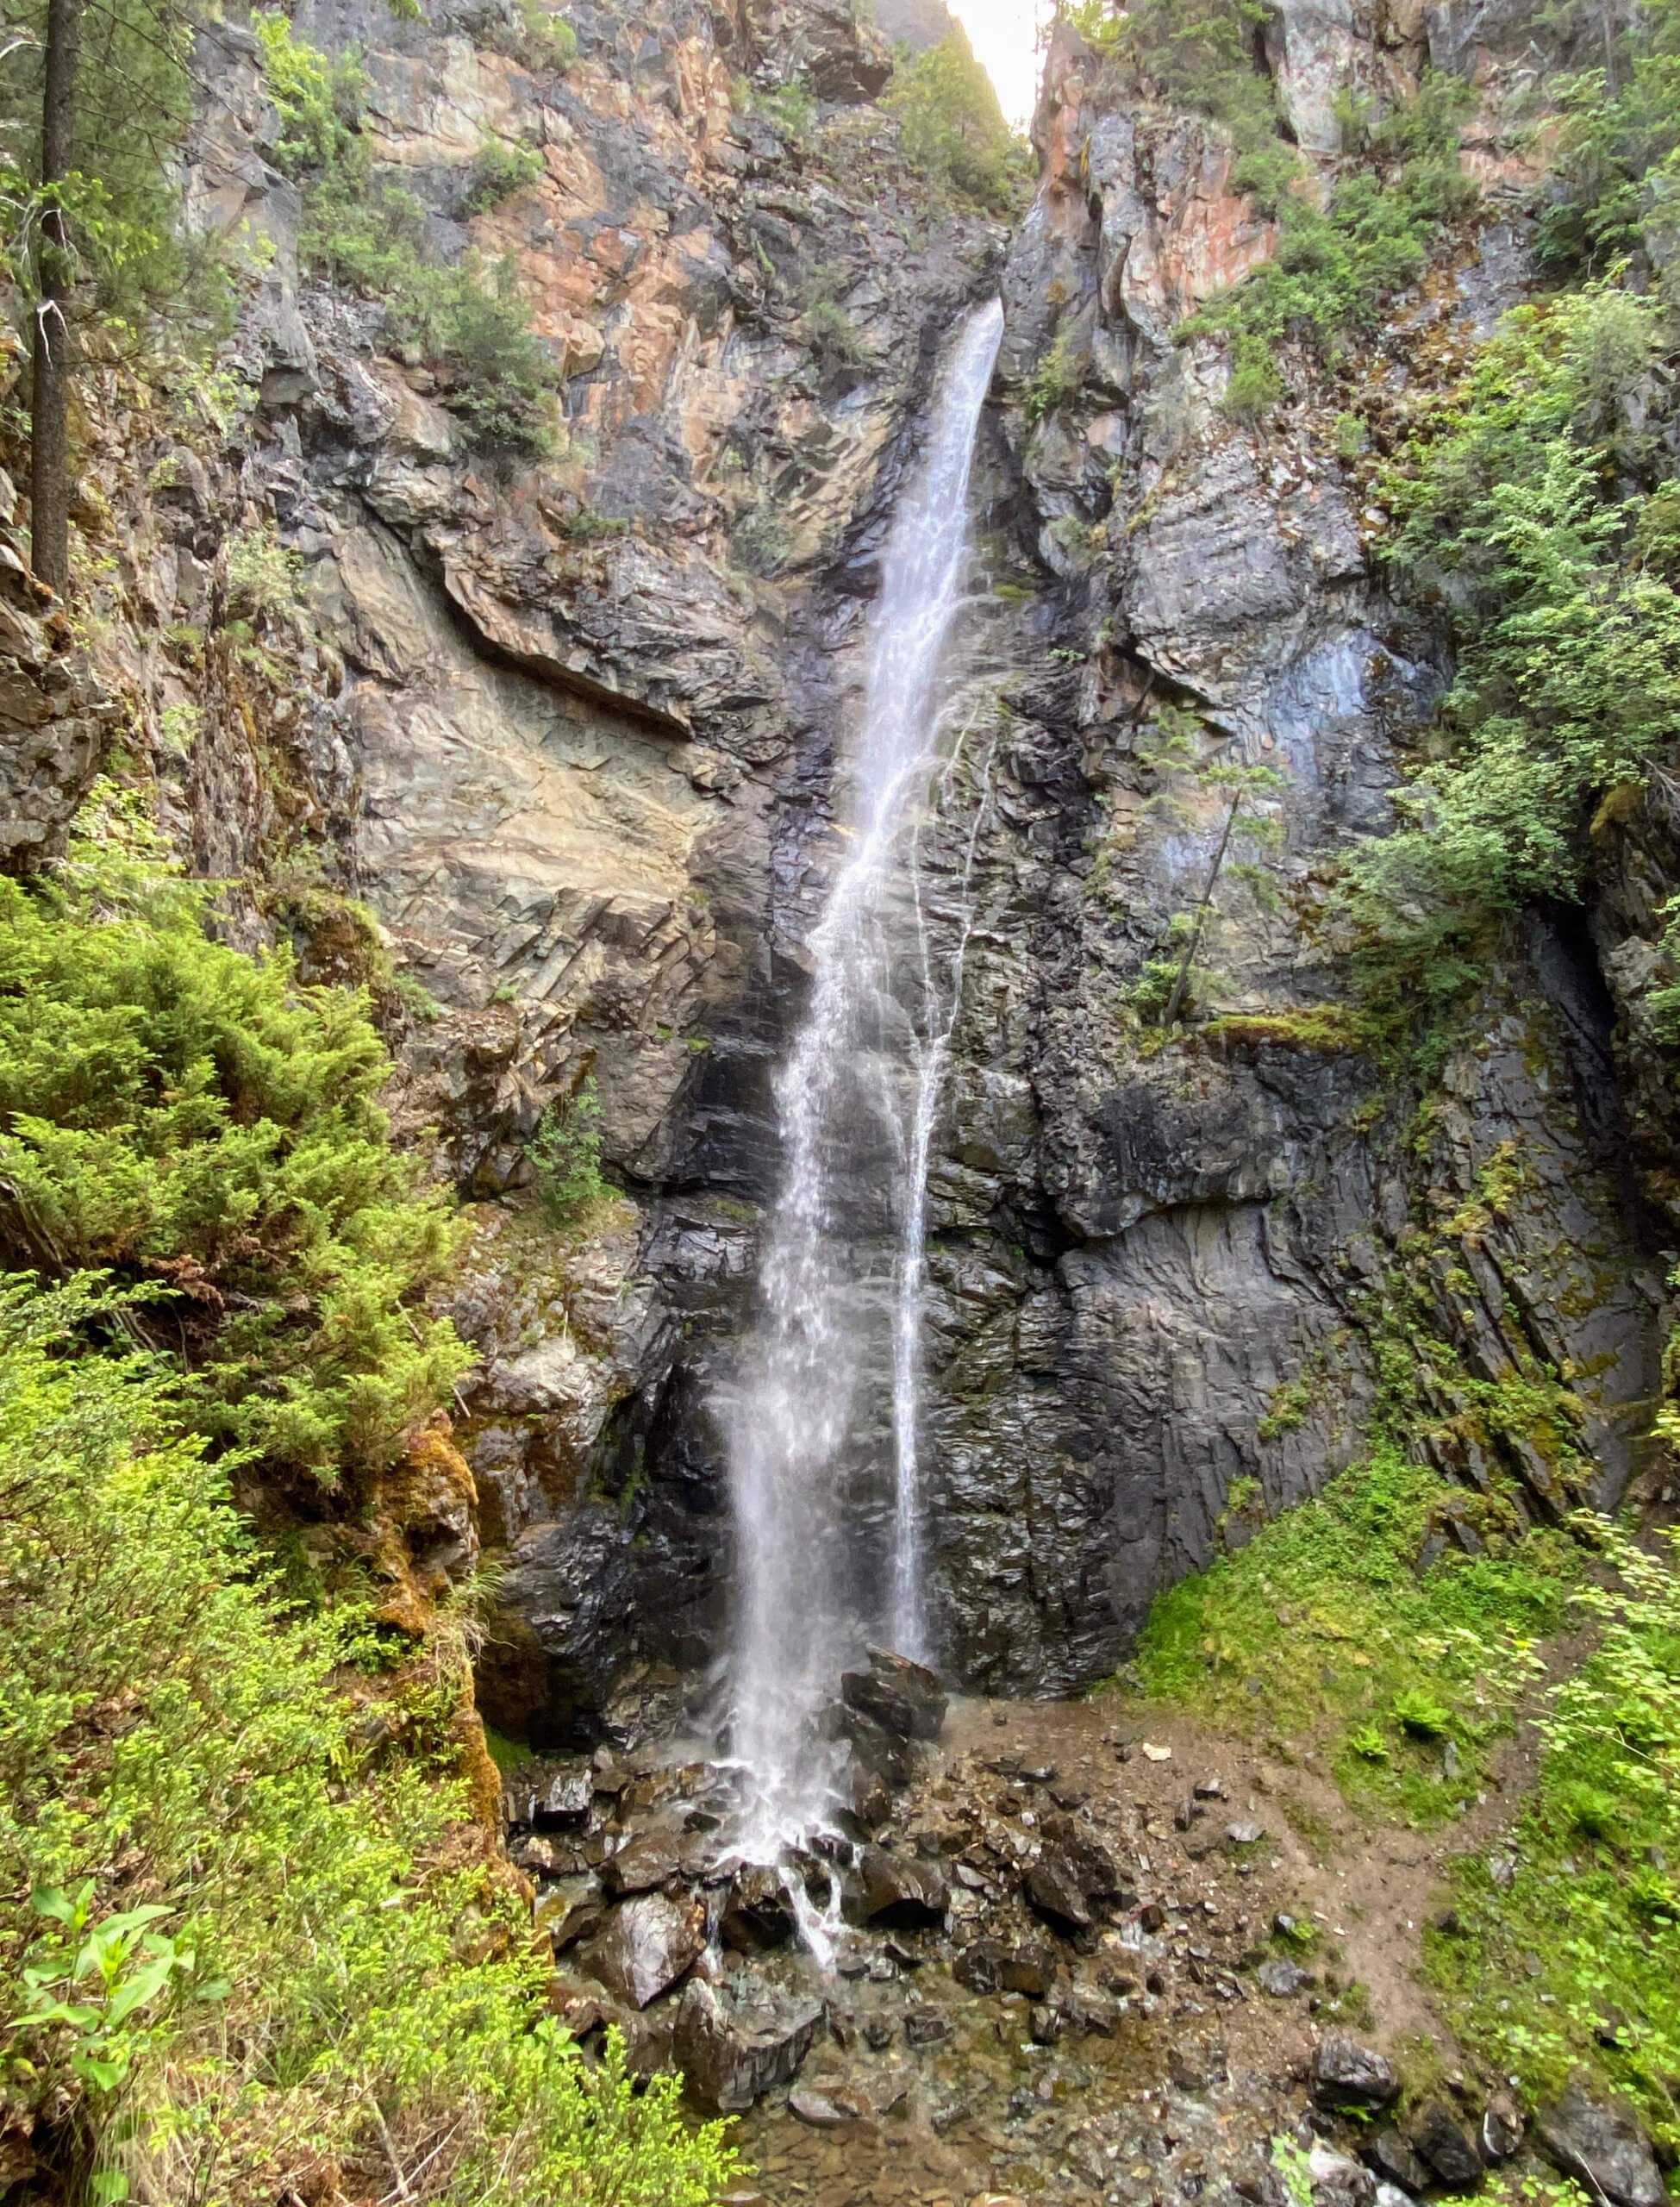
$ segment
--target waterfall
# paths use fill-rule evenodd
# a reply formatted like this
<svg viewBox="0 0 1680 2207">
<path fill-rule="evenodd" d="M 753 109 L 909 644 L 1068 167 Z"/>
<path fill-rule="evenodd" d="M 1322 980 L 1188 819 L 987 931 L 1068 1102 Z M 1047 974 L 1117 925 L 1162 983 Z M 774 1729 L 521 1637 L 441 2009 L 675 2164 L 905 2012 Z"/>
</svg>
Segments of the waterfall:
<svg viewBox="0 0 1680 2207">
<path fill-rule="evenodd" d="M 921 1545 L 916 1443 L 927 1161 L 950 1028 L 937 1026 L 921 898 L 906 928 L 907 852 L 939 758 L 941 664 L 962 582 L 968 535 L 967 491 L 977 424 L 1002 330 L 996 302 L 973 313 L 954 341 L 938 380 L 923 453 L 899 502 L 884 553 L 862 723 L 841 817 L 844 856 L 809 945 L 809 1002 L 774 1086 L 783 1178 L 767 1228 L 760 1282 L 760 1316 L 725 1415 L 736 1535 L 737 1597 L 732 1649 L 733 1749 L 748 1789 L 740 1846 L 765 1861 L 821 1822 L 831 1804 L 830 1749 L 817 1722 L 840 1669 L 872 1626 L 921 1644 Z M 874 1584 L 865 1490 L 871 1467 L 857 1464 L 860 1419 L 874 1416 L 871 1385 L 890 1391 L 893 1486 L 884 1585 Z M 919 946 L 922 1034 L 894 990 L 905 932 Z"/>
</svg>

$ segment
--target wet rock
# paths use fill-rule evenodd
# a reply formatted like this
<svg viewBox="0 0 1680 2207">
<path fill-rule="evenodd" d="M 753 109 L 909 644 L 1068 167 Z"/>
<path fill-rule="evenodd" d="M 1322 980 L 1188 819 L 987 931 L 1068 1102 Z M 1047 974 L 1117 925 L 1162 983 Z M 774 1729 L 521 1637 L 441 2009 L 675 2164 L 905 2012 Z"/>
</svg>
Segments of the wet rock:
<svg viewBox="0 0 1680 2207">
<path fill-rule="evenodd" d="M 1030 2036 L 1034 2043 L 1046 2046 L 1053 2044 L 1061 2037 L 1065 2020 L 1059 2010 L 1047 2004 L 1034 2004 L 1030 2012 L 1029 2023 Z"/>
<path fill-rule="evenodd" d="M 910 2010 L 903 2018 L 903 2031 L 907 2044 L 913 2048 L 921 2048 L 940 2042 L 951 2035 L 951 2024 L 945 2016 L 932 2010 Z"/>
<path fill-rule="evenodd" d="M 1027 1873 L 1024 1883 L 1025 1894 L 1034 1910 L 1060 1933 L 1075 1933 L 1090 1927 L 1092 1919 L 1084 1885 L 1071 1860 L 1058 1850 L 1046 1848 Z"/>
<path fill-rule="evenodd" d="M 1385 2107 L 1398 2097 L 1399 2081 L 1392 2066 L 1381 2054 L 1360 2044 L 1352 2035 L 1340 2030 L 1324 2033 L 1315 2052 L 1312 2070 L 1313 2094 L 1321 2105 L 1334 2108 Z"/>
<path fill-rule="evenodd" d="M 803 2123 L 817 2129 L 835 2129 L 855 2117 L 855 2110 L 837 2099 L 809 2088 L 797 2089 L 789 2095 L 789 2110 Z"/>
<path fill-rule="evenodd" d="M 578 1874 L 586 1866 L 577 1846 L 544 1835 L 532 1833 L 509 1848 L 509 1856 L 515 1866 L 533 1876 L 566 1876 Z"/>
<path fill-rule="evenodd" d="M 1407 2138 L 1396 2129 L 1390 2126 L 1376 2132 L 1361 2143 L 1361 2158 L 1377 2178 L 1408 2194 L 1421 2193 L 1430 2181 L 1427 2169 Z"/>
<path fill-rule="evenodd" d="M 648 1833 L 637 1835 L 602 1863 L 599 1874 L 602 1885 L 610 1896 L 625 1896 L 649 1891 L 664 1885 L 678 1875 L 682 1864 L 678 1843 L 660 1834 Z"/>
<path fill-rule="evenodd" d="M 890 1651 L 871 1646 L 868 1650 L 869 1670 L 842 1675 L 841 1695 L 846 1706 L 867 1716 L 890 1735 L 906 1741 L 930 1741 L 937 1738 L 943 1724 L 948 1700 L 936 1674 L 926 1666 Z"/>
<path fill-rule="evenodd" d="M 1449 2109 L 1439 2100 L 1427 2103 L 1414 2121 L 1410 2133 L 1412 2144 L 1440 2184 L 1449 2189 L 1469 2189 L 1480 2183 L 1484 2170 L 1476 2146 Z"/>
<path fill-rule="evenodd" d="M 1308 2152 L 1308 2166 L 1315 2207 L 1375 2207 L 1377 2184 L 1372 2175 L 1356 2160 L 1336 2153 L 1321 2141 L 1315 2141 Z"/>
<path fill-rule="evenodd" d="M 723 1910 L 718 1929 L 725 1944 L 741 1953 L 782 1944 L 792 1935 L 795 1918 L 781 1874 L 766 1866 L 748 1865 L 738 1875 Z"/>
<path fill-rule="evenodd" d="M 591 1766 L 586 1760 L 557 1766 L 536 1765 L 521 1774 L 517 1788 L 511 1788 L 507 1803 L 509 1823 L 534 1827 L 539 1832 L 556 1828 L 575 1828 L 588 1819 L 593 1803 L 595 1788 Z"/>
<path fill-rule="evenodd" d="M 1056 1848 L 1069 1865 L 1089 1901 L 1112 1901 L 1122 1897 L 1123 1885 L 1117 1860 L 1089 1825 L 1066 1816 L 1046 1816 L 1041 1828 L 1045 1842 Z"/>
<path fill-rule="evenodd" d="M 1114 2034 L 1116 2018 L 1112 2001 L 1077 1985 L 1059 1987 L 1053 1995 L 1052 2004 L 1068 2028 L 1086 2035 L 1109 2036 Z"/>
<path fill-rule="evenodd" d="M 575 2039 L 581 2040 L 612 2019 L 598 1988 L 557 1978 L 549 1985 L 548 2007 Z"/>
<path fill-rule="evenodd" d="M 1483 2156 L 1491 2164 L 1512 2158 L 1521 2147 L 1524 2134 L 1523 2119 L 1514 2100 L 1505 2093 L 1496 2093 L 1490 2098 L 1482 2117 L 1478 2135 Z"/>
<path fill-rule="evenodd" d="M 1619 2207 L 1663 2207 L 1666 2191 L 1648 2139 L 1638 2120 L 1625 2106 L 1594 2099 L 1578 2085 L 1572 2085 L 1537 2119 L 1537 2134 L 1547 2154 L 1564 2173 Z"/>
<path fill-rule="evenodd" d="M 601 1932 L 578 1953 L 578 1966 L 598 1979 L 608 1990 L 640 2010 L 684 1975 L 705 1945 L 705 1910 L 698 1902 L 655 1892 L 642 1894 L 617 1906 Z"/>
<path fill-rule="evenodd" d="M 540 1894 L 534 1908 L 534 1921 L 538 1929 L 548 1938 L 556 1954 L 578 1941 L 592 1935 L 603 1923 L 606 1911 L 600 1888 L 592 1876 L 568 1879 Z"/>
<path fill-rule="evenodd" d="M 825 2010 L 820 2000 L 790 2001 L 766 2007 L 747 2018 L 732 2012 L 714 1986 L 692 1979 L 684 1987 L 678 2004 L 672 2039 L 673 2057 L 683 2073 L 686 2088 L 705 2106 L 722 2114 L 744 2111 L 770 2090 L 791 2082 L 821 2026 Z"/>
<path fill-rule="evenodd" d="M 855 1923 L 873 1923 L 900 1929 L 916 1929 L 943 1922 L 949 1902 L 949 1890 L 943 1871 L 934 1863 L 896 1854 L 873 1844 L 863 1848 L 858 1864 L 847 1880 L 844 1910 L 848 1920 Z"/>
<path fill-rule="evenodd" d="M 980 1940 L 964 1950 L 952 1963 L 952 1976 L 966 1988 L 981 1993 L 1015 1992 L 1039 2000 L 1048 1992 L 1057 1968 L 1056 1956 L 1046 1948 L 1028 1946 L 1011 1947 L 995 1940 Z"/>
</svg>

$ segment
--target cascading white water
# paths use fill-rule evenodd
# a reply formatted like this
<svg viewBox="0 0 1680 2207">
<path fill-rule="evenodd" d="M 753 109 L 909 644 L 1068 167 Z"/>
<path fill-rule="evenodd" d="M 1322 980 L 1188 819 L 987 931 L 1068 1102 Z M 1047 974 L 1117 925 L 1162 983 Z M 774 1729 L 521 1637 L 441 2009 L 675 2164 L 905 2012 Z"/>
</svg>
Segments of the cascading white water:
<svg viewBox="0 0 1680 2207">
<path fill-rule="evenodd" d="M 754 1859 L 770 1860 L 823 1822 L 830 1803 L 829 1752 L 815 1722 L 843 1664 L 884 1611 L 902 1640 L 921 1644 L 921 1526 L 915 1429 L 927 1154 L 948 1034 L 920 1039 L 892 994 L 901 931 L 894 925 L 907 841 L 937 757 L 941 661 L 959 599 L 968 534 L 967 491 L 977 424 L 1002 330 L 1002 306 L 993 302 L 964 324 L 939 377 L 924 452 L 897 508 L 885 552 L 863 721 L 843 821 L 846 853 L 809 944 L 810 994 L 803 1020 L 774 1085 L 784 1175 L 768 1230 L 760 1282 L 762 1316 L 726 1416 L 737 1544 L 737 1608 L 732 1650 L 733 1747 L 748 1794 L 736 1845 Z M 887 1378 L 892 1390 L 895 1479 L 887 1588 L 859 1584 L 861 1551 L 844 1461 L 883 1292 L 867 1248 L 884 1213 L 893 1250 Z"/>
</svg>

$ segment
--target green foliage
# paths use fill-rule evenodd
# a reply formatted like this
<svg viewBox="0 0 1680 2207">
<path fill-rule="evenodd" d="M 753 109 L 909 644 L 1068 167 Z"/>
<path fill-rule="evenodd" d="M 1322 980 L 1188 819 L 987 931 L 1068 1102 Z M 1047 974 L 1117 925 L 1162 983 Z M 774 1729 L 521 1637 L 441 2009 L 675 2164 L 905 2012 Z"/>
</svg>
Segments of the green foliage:
<svg viewBox="0 0 1680 2207">
<path fill-rule="evenodd" d="M 35 1903 L 0 1915 L 0 2086 L 10 2107 L 41 2110 L 53 2197 L 234 2202 L 283 2198 L 302 2169 L 323 2196 L 385 2192 L 471 2207 L 563 2199 L 578 2207 L 703 2207 L 736 2173 L 720 2125 L 686 2134 L 669 2075 L 634 2091 L 617 2047 L 592 2070 L 545 2011 L 547 1964 L 531 1941 L 527 1911 L 465 1821 L 464 1791 L 417 1756 L 378 1755 L 370 1739 L 423 1729 L 428 1709 L 453 1710 L 465 1685 L 459 1663 L 429 1679 L 392 1671 L 360 1612 L 295 1610 L 229 1503 L 224 1473 L 178 1431 L 190 1399 L 155 1359 L 121 1349 L 132 1305 L 78 1288 L 46 1296 L 15 1279 L 0 1289 L 0 1637 L 6 1647 L 6 1692 L 0 1708 L 0 1885 Z"/>
<path fill-rule="evenodd" d="M 534 147 L 489 134 L 483 139 L 472 164 L 463 205 L 468 214 L 489 210 L 524 191 L 545 173 L 541 153 Z"/>
<path fill-rule="evenodd" d="M 516 0 L 520 25 L 516 50 L 517 57 L 529 66 L 563 74 L 576 62 L 578 51 L 578 38 L 571 24 L 544 4 L 544 0 Z"/>
<path fill-rule="evenodd" d="M 286 957 L 253 958 L 207 939 L 208 892 L 128 854 L 108 837 L 79 844 L 59 878 L 33 891 L 0 881 L 0 1247 L 9 1261 L 63 1274 L 90 1266 L 170 1283 L 178 1292 L 162 1333 L 183 1347 L 197 1375 L 190 1410 L 198 1429 L 322 1481 L 382 1469 L 471 1362 L 448 1322 L 422 1318 L 412 1306 L 457 1247 L 458 1230 L 441 1199 L 420 1193 L 417 1170 L 394 1153 L 377 1098 L 390 1068 L 360 993 L 299 987 Z"/>
<path fill-rule="evenodd" d="M 1065 323 L 1043 356 L 1035 366 L 1026 391 L 1025 408 L 1027 422 L 1037 424 L 1075 396 L 1082 385 L 1089 366 L 1088 354 L 1079 344 L 1074 328 Z"/>
<path fill-rule="evenodd" d="M 548 1106 L 527 1150 L 539 1196 L 547 1222 L 558 1230 L 574 1232 L 611 1191 L 601 1172 L 601 1111 L 594 1076 L 590 1074 L 567 1101 Z"/>
<path fill-rule="evenodd" d="M 752 108 L 796 147 L 808 142 L 815 122 L 817 110 L 815 99 L 802 78 L 795 77 L 772 87 L 754 92 Z"/>
<path fill-rule="evenodd" d="M 235 533 L 226 541 L 223 555 L 228 612 L 237 617 L 256 616 L 281 622 L 296 616 L 300 607 L 299 585 L 302 565 L 299 556 L 281 545 L 271 523 L 263 527 Z"/>
<path fill-rule="evenodd" d="M 1252 417 L 1264 412 L 1283 394 L 1275 353 L 1285 341 L 1305 341 L 1326 361 L 1333 361 L 1348 341 L 1374 329 L 1384 299 L 1420 276 L 1438 239 L 1473 203 L 1477 191 L 1458 166 L 1458 135 L 1469 91 L 1458 79 L 1429 75 L 1414 102 L 1365 131 L 1359 166 L 1340 175 L 1322 206 L 1299 157 L 1273 136 L 1250 141 L 1242 150 L 1233 178 L 1277 224 L 1277 242 L 1270 259 L 1181 327 L 1180 337 L 1224 334 L 1232 344 L 1231 410 Z"/>
<path fill-rule="evenodd" d="M 940 194 L 1006 218 L 1018 210 L 1028 185 L 1026 147 L 1005 122 L 990 78 L 973 54 L 965 36 L 958 31 L 918 54 L 901 56 L 883 103 L 899 121 L 904 155 Z"/>
<path fill-rule="evenodd" d="M 301 249 L 311 266 L 382 303 L 391 341 L 437 373 L 445 403 L 464 419 L 476 441 L 487 447 L 544 453 L 552 444 L 552 397 L 558 377 L 551 356 L 531 325 L 511 262 L 488 263 L 472 254 L 457 265 L 440 265 L 427 252 L 424 209 L 410 192 L 377 174 L 359 125 L 363 76 L 353 56 L 332 62 L 297 36 L 284 15 L 259 9 L 252 20 L 262 48 L 266 82 L 282 125 L 276 159 L 304 186 L 305 219 Z"/>
<path fill-rule="evenodd" d="M 1271 2141 L 1271 2160 L 1290 2207 L 1312 2207 L 1315 2194 L 1308 2154 L 1294 2138 L 1281 2133 L 1273 2135 Z"/>
<path fill-rule="evenodd" d="M 1173 0 L 1135 0 L 1121 10 L 1104 0 L 1077 0 L 1065 10 L 1067 20 L 1093 51 L 1146 93 L 1174 106 L 1194 108 L 1227 125 L 1241 147 L 1258 143 L 1275 134 L 1277 120 L 1275 94 L 1255 65 L 1255 39 L 1271 13 L 1266 0 L 1202 0 L 1191 9 Z"/>
<path fill-rule="evenodd" d="M 1672 245 L 1676 185 L 1680 180 L 1680 8 L 1676 0 L 1639 0 L 1617 41 L 1615 80 L 1601 66 L 1557 85 L 1552 96 L 1561 117 L 1552 156 L 1557 181 L 1540 216 L 1539 247 L 1542 263 L 1566 276 L 1602 269 L 1644 247 L 1663 253 Z"/>
<path fill-rule="evenodd" d="M 1267 760 L 1249 760 L 1233 747 L 1233 739 L 1209 730 L 1196 713 L 1164 703 L 1136 739 L 1136 757 L 1154 779 L 1143 810 L 1180 828 L 1192 828 L 1216 806 L 1215 844 L 1201 894 L 1192 910 L 1172 914 L 1160 953 L 1149 960 L 1127 991 L 1127 1001 L 1138 1018 L 1169 1028 L 1196 1008 L 1206 1009 L 1225 985 L 1203 955 L 1215 943 L 1222 915 L 1221 890 L 1240 883 L 1264 910 L 1276 902 L 1268 860 L 1282 840 L 1284 827 L 1275 802 L 1288 787 L 1287 772 Z"/>
<path fill-rule="evenodd" d="M 1680 1855 L 1680 1536 L 1669 1530 L 1655 1550 L 1644 1549 L 1601 1519 L 1583 1516 L 1578 1529 L 1603 1553 L 1605 1583 L 1583 1582 L 1573 1597 L 1580 1619 L 1597 1635 L 1583 1666 L 1549 1691 L 1539 1729 L 1544 1749 L 1537 1788 L 1515 1827 L 1514 1879 L 1496 1885 L 1481 1858 L 1460 1863 L 1456 1874 L 1454 1929 L 1433 1935 L 1428 1958 L 1456 2028 L 1533 2092 L 1552 2090 L 1583 2068 L 1634 2100 L 1664 2147 L 1680 2146 L 1680 1894 L 1671 1872 Z"/>
<path fill-rule="evenodd" d="M 807 306 L 801 321 L 801 333 L 825 371 L 860 365 L 870 359 L 869 351 L 846 309 L 834 299 L 818 298 Z"/>
<path fill-rule="evenodd" d="M 1627 473 L 1643 457 L 1640 394 L 1664 333 L 1656 302 L 1602 284 L 1511 314 L 1481 353 L 1462 399 L 1426 428 L 1379 489 L 1396 522 L 1386 554 L 1399 586 L 1449 614 L 1458 649 L 1457 675 L 1440 710 L 1440 756 L 1422 766 L 1399 799 L 1399 832 L 1361 849 L 1351 870 L 1346 900 L 1372 971 L 1433 972 L 1449 991 L 1476 969 L 1471 945 L 1487 917 L 1539 895 L 1572 900 L 1580 895 L 1595 810 L 1608 791 L 1639 783 L 1680 722 L 1680 600 L 1667 573 L 1675 505 L 1668 492 L 1630 491 Z"/>
<path fill-rule="evenodd" d="M 1475 1794 L 1489 1744 L 1504 1727 L 1527 1667 L 1525 1647 L 1558 1622 L 1574 1561 L 1569 1542 L 1551 1532 L 1489 1537 L 1487 1555 L 1447 1555 L 1422 1569 L 1418 1562 L 1443 1489 L 1438 1475 L 1410 1458 L 1402 1442 L 1385 1436 L 1316 1499 L 1271 1521 L 1242 1549 L 1158 1597 L 1139 1647 L 1139 1664 L 1146 1691 L 1247 1729 L 1260 1714 L 1276 1732 L 1326 1737 L 1344 1791 L 1426 1823 L 1438 1822 Z M 1441 1753 L 1452 1741 L 1455 1763 Z"/>
<path fill-rule="evenodd" d="M 78 75 L 75 171 L 47 191 L 38 178 L 46 0 L 12 0 L 0 54 L 0 203 L 5 209 L 0 267 L 30 303 L 41 297 L 43 254 L 53 250 L 42 234 L 41 216 L 55 206 L 66 215 L 76 292 L 71 325 L 78 352 L 133 356 L 145 346 L 202 356 L 226 330 L 232 300 L 220 247 L 190 235 L 182 220 L 181 195 L 172 165 L 193 117 L 192 47 L 196 28 L 191 14 L 155 6 L 151 0 L 104 0 L 85 28 Z"/>
<path fill-rule="evenodd" d="M 795 547 L 792 529 L 770 498 L 761 496 L 745 510 L 734 523 L 731 534 L 731 551 L 736 560 L 750 572 L 769 580 L 784 569 Z"/>
</svg>

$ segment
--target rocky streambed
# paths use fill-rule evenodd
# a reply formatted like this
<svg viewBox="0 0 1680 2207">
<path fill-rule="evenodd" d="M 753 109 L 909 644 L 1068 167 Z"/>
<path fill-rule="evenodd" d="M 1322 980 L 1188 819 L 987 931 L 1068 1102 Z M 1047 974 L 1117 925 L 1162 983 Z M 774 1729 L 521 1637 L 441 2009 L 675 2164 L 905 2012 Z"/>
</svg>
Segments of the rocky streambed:
<svg viewBox="0 0 1680 2207">
<path fill-rule="evenodd" d="M 1289 2207 L 1285 2163 L 1323 2207 L 1401 2207 L 1419 2195 L 1466 2191 L 1532 2144 L 1514 2102 L 1457 2068 L 1407 1966 L 1440 1866 L 1411 1833 L 1371 1834 L 1339 1857 L 1332 1789 L 1310 1769 L 1241 1754 L 1175 1720 L 1131 1721 L 1121 1703 L 945 1704 L 935 1681 L 896 1657 L 880 1655 L 851 1679 L 830 1722 L 853 1804 L 786 1873 L 740 1861 L 729 1849 L 734 1780 L 707 1738 L 679 1725 L 575 1757 L 524 1764 L 508 1787 L 511 1854 L 534 1881 L 536 1919 L 555 1949 L 554 2006 L 586 2044 L 615 2023 L 640 2067 L 680 2066 L 698 2106 L 742 2114 L 741 2142 L 759 2173 L 744 2197 L 839 2207 L 967 2207 L 970 2202 L 1240 2199 Z M 1584 2104 L 1548 2116 L 1549 2158 L 1584 2167 L 1617 2207 L 1660 2207 L 1662 2182 L 1645 2142 L 1613 2112 Z M 1434 2036 L 1426 2088 L 1408 2093 L 1383 2047 Z"/>
</svg>

